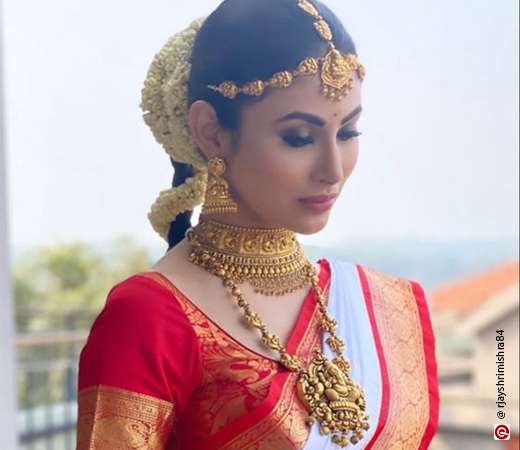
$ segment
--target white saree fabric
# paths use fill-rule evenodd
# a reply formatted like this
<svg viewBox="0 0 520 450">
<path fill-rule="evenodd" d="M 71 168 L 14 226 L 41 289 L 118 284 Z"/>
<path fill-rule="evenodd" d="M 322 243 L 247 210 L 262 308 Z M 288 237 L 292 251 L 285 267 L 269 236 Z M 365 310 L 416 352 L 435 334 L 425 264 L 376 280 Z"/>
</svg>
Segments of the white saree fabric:
<svg viewBox="0 0 520 450">
<path fill-rule="evenodd" d="M 381 410 L 382 388 L 382 381 L 380 364 L 364 296 L 356 265 L 352 263 L 340 261 L 327 257 L 331 270 L 331 275 L 328 308 L 330 315 L 339 322 L 338 334 L 344 341 L 346 345 L 345 354 L 352 366 L 351 379 L 364 389 L 370 428 L 366 433 L 364 438 L 356 445 L 350 444 L 348 448 L 355 450 L 363 449 L 370 441 L 376 430 Z M 339 450 L 339 447 L 331 442 L 331 435 L 322 436 L 319 431 L 319 426 L 316 424 L 312 427 L 310 437 L 303 450 Z M 324 342 L 323 346 L 325 354 L 330 357 L 335 356 Z"/>
</svg>

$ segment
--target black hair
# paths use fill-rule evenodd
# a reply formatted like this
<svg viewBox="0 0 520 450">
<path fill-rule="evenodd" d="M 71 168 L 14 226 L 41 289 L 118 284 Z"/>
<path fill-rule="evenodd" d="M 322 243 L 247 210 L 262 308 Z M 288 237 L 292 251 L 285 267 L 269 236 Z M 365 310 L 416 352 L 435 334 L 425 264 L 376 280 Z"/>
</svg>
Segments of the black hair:
<svg viewBox="0 0 520 450">
<path fill-rule="evenodd" d="M 234 81 L 238 86 L 257 79 L 268 79 L 279 71 L 296 69 L 297 65 L 307 57 L 321 57 L 326 53 L 328 43 L 319 36 L 314 27 L 315 19 L 300 8 L 295 0 L 225 0 L 206 20 L 197 35 L 190 61 L 192 66 L 190 77 L 188 81 L 188 103 L 190 107 L 196 100 L 203 100 L 211 104 L 215 109 L 220 125 L 229 131 L 238 132 L 240 127 L 240 114 L 244 107 L 263 99 L 239 94 L 235 99 L 231 100 L 208 88 L 207 85 L 218 85 L 225 81 Z M 330 9 L 317 0 L 307 0 L 317 8 L 332 30 L 335 47 L 343 53 L 356 53 L 355 45 L 342 24 Z M 186 231 L 191 225 L 191 211 L 178 215 L 170 226 L 168 238 L 170 249 L 183 239 Z M 175 173 L 173 187 L 183 184 L 188 177 L 192 176 L 191 166 L 174 162 Z"/>
<path fill-rule="evenodd" d="M 170 225 L 168 235 L 168 251 L 178 243 L 183 240 L 186 232 L 191 226 L 191 218 L 194 211 L 185 211 L 187 212 L 180 213 Z M 187 179 L 193 176 L 193 169 L 191 165 L 177 162 L 170 158 L 174 169 L 174 176 L 172 186 L 176 187 L 184 184 Z"/>
</svg>

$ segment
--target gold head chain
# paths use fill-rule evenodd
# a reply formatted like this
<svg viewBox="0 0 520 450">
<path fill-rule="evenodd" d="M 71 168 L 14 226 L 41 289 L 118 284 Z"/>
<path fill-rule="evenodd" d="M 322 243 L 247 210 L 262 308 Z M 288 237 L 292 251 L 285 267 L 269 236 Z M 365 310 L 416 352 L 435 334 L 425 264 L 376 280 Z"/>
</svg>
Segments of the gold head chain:
<svg viewBox="0 0 520 450">
<path fill-rule="evenodd" d="M 314 26 L 320 37 L 328 43 L 328 51 L 326 55 L 320 58 L 308 57 L 303 60 L 294 71 L 279 71 L 268 80 L 258 80 L 252 81 L 240 87 L 230 80 L 217 85 L 211 85 L 207 87 L 217 92 L 229 99 L 234 99 L 239 94 L 254 96 L 261 96 L 267 88 L 281 88 L 291 86 L 295 79 L 300 76 L 316 75 L 319 71 L 322 84 L 322 94 L 331 99 L 339 101 L 346 97 L 353 88 L 354 79 L 352 73 L 357 72 L 362 81 L 365 77 L 366 71 L 355 54 L 349 54 L 343 55 L 335 46 L 333 42 L 333 35 L 330 27 L 313 4 L 306 0 L 295 0 L 300 8 L 315 19 Z"/>
</svg>

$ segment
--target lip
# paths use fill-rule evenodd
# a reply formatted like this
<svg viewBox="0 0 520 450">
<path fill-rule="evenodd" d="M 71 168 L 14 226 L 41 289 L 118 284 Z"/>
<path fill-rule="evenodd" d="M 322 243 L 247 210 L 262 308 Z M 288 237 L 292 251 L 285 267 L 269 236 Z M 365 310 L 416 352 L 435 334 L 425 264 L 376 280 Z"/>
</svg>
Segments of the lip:
<svg viewBox="0 0 520 450">
<path fill-rule="evenodd" d="M 322 213 L 327 211 L 332 208 L 338 195 L 334 194 L 335 195 L 329 195 L 310 197 L 303 199 L 299 200 L 304 207 L 308 210 L 318 213 Z"/>
<path fill-rule="evenodd" d="M 314 196 L 301 199 L 299 200 L 306 203 L 317 204 L 324 204 L 336 199 L 338 196 L 338 194 L 329 194 L 331 195 L 326 195 Z"/>
</svg>

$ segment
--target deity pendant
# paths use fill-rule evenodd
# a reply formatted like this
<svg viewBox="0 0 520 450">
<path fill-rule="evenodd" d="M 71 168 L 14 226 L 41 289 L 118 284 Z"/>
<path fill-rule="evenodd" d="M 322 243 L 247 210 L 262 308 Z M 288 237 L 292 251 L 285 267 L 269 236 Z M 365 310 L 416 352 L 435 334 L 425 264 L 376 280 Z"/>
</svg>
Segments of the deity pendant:
<svg viewBox="0 0 520 450">
<path fill-rule="evenodd" d="M 315 423 L 319 423 L 321 435 L 333 434 L 332 442 L 338 445 L 342 448 L 347 447 L 349 443 L 356 444 L 363 438 L 365 431 L 369 429 L 368 417 L 365 413 L 366 405 L 363 390 L 349 378 L 350 364 L 343 356 L 337 357 L 332 361 L 324 355 L 321 351 L 317 350 L 314 358 L 307 370 L 301 373 L 297 387 L 298 397 L 310 413 L 307 423 L 311 426 Z"/>
</svg>

